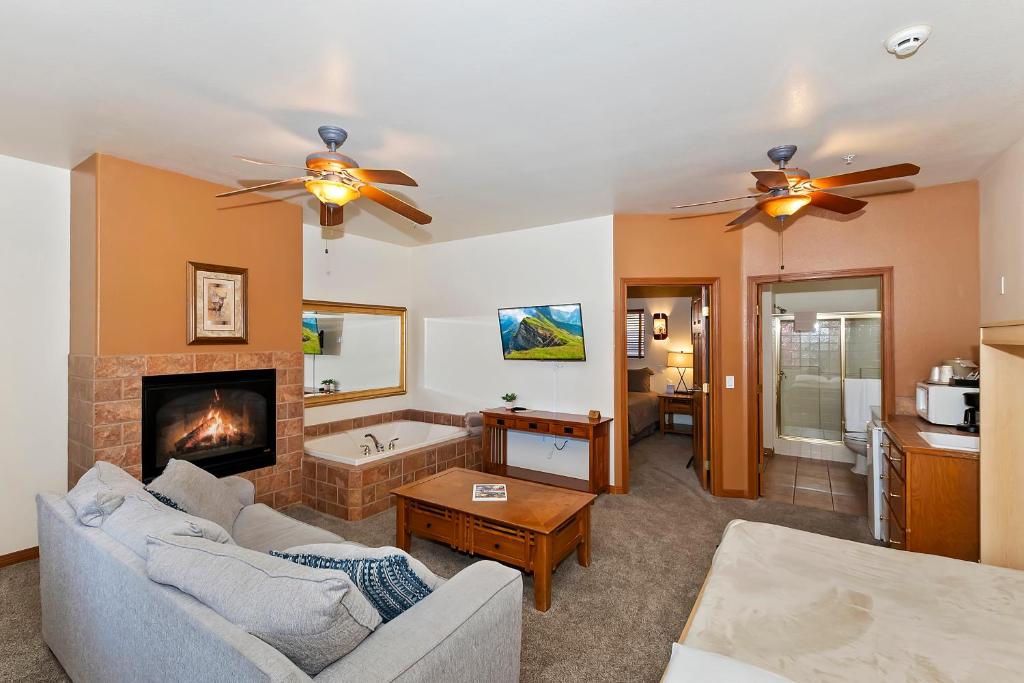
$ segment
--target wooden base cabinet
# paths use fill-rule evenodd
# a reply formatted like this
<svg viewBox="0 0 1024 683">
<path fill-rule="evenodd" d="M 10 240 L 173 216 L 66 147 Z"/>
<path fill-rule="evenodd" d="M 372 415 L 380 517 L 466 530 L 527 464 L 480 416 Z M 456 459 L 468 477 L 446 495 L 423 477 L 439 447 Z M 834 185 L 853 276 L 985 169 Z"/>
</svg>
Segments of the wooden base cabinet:
<svg viewBox="0 0 1024 683">
<path fill-rule="evenodd" d="M 947 429 L 924 423 L 916 418 L 897 417 L 885 424 L 884 450 L 886 459 L 886 510 L 882 513 L 887 518 L 890 547 L 972 561 L 978 561 L 980 550 L 979 519 L 979 455 L 975 453 L 933 449 L 917 435 L 918 431 L 943 431 Z"/>
</svg>

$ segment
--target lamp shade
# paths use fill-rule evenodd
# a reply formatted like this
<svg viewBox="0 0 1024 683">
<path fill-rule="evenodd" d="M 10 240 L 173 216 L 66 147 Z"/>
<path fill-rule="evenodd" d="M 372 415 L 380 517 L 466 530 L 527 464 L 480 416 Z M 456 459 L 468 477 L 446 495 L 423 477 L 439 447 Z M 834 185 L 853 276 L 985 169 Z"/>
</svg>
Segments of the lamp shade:
<svg viewBox="0 0 1024 683">
<path fill-rule="evenodd" d="M 773 218 L 784 218 L 792 215 L 809 203 L 811 199 L 808 195 L 794 194 L 785 194 L 782 195 L 770 197 L 758 203 L 759 208 Z"/>
<path fill-rule="evenodd" d="M 669 352 L 668 355 L 667 365 L 670 367 L 679 368 L 693 368 L 693 352 Z"/>
<path fill-rule="evenodd" d="M 663 340 L 668 338 L 668 316 L 664 313 L 655 313 L 652 317 L 652 335 L 654 340 Z"/>
</svg>

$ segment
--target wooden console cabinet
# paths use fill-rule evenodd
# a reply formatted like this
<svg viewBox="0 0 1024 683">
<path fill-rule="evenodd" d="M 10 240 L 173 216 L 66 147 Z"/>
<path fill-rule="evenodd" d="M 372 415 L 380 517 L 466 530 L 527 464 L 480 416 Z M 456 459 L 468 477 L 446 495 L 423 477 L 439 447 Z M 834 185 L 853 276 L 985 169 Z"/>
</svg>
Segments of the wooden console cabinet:
<svg viewBox="0 0 1024 683">
<path fill-rule="evenodd" d="M 954 429 L 931 425 L 915 417 L 898 416 L 884 423 L 885 435 L 883 447 L 887 464 L 885 473 L 887 509 L 882 511 L 888 523 L 890 547 L 978 562 L 980 549 L 979 512 L 979 453 L 933 448 L 918 435 L 919 431 L 959 433 Z"/>
<path fill-rule="evenodd" d="M 483 410 L 483 467 L 485 472 L 598 494 L 607 491 L 609 483 L 609 464 L 610 450 L 609 427 L 613 419 L 606 416 L 592 421 L 585 415 L 539 411 L 526 411 L 516 412 L 506 409 Z M 507 435 L 509 430 L 553 436 L 557 438 L 586 440 L 589 445 L 588 479 L 585 480 L 507 465 Z"/>
</svg>

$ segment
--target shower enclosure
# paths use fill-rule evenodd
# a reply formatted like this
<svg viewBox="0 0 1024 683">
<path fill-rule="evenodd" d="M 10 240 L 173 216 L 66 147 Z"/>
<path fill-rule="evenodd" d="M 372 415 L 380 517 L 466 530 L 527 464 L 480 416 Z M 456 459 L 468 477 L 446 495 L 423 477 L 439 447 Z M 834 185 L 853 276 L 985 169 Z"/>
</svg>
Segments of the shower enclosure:
<svg viewBox="0 0 1024 683">
<path fill-rule="evenodd" d="M 844 430 L 843 384 L 846 378 L 881 379 L 881 317 L 879 312 L 819 313 L 814 331 L 797 332 L 793 315 L 773 315 L 777 375 L 776 394 L 776 425 L 778 438 L 835 442 L 842 442 Z"/>
</svg>

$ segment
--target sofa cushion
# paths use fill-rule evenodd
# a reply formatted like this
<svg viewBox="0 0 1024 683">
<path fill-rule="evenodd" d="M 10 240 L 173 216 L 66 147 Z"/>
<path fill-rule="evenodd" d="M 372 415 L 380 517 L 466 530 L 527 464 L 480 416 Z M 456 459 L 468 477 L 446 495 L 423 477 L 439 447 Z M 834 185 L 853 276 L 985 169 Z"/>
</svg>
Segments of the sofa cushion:
<svg viewBox="0 0 1024 683">
<path fill-rule="evenodd" d="M 231 531 L 232 536 L 238 545 L 260 552 L 267 552 L 273 550 L 284 550 L 295 545 L 314 544 L 332 544 L 343 542 L 342 538 L 330 532 L 289 517 L 263 504 L 255 504 L 244 507 L 236 519 Z"/>
<path fill-rule="evenodd" d="M 106 519 L 101 528 L 106 534 L 129 548 L 144 560 L 147 553 L 147 536 L 152 535 L 165 534 L 205 538 L 216 543 L 233 543 L 229 534 L 221 527 L 212 521 L 172 509 L 149 496 L 127 495 L 122 504 Z"/>
<path fill-rule="evenodd" d="M 278 649 L 309 675 L 313 676 L 358 646 L 381 622 L 380 616 L 343 571 L 312 569 L 263 553 L 236 546 L 217 544 L 205 539 L 163 535 L 149 538 L 147 573 L 153 581 L 175 587 L 205 604 L 233 623 Z"/>
<path fill-rule="evenodd" d="M 340 570 L 346 573 L 381 616 L 384 623 L 395 618 L 431 594 L 431 590 L 410 567 L 406 557 L 398 554 L 375 558 L 341 559 L 311 554 L 293 554 L 271 551 L 271 554 L 301 565 L 318 569 Z"/>
<path fill-rule="evenodd" d="M 179 506 L 191 514 L 211 520 L 225 529 L 232 529 L 236 518 L 243 506 L 233 491 L 210 473 L 187 461 L 175 459 L 170 459 L 163 473 L 149 484 L 150 489 L 172 500 Z"/>
<path fill-rule="evenodd" d="M 399 548 L 390 546 L 376 547 L 367 547 L 350 541 L 341 543 L 321 543 L 288 547 L 284 552 L 295 555 L 310 555 L 319 556 L 341 560 L 346 560 L 400 556 L 405 558 L 409 567 L 424 584 L 432 591 L 444 583 L 444 579 L 435 574 L 420 561 Z"/>
<path fill-rule="evenodd" d="M 79 522 L 87 526 L 97 527 L 122 504 L 125 496 L 130 495 L 148 496 L 142 483 L 117 466 L 101 461 L 95 463 L 79 480 L 77 484 L 68 492 L 66 500 L 73 509 Z"/>
</svg>

